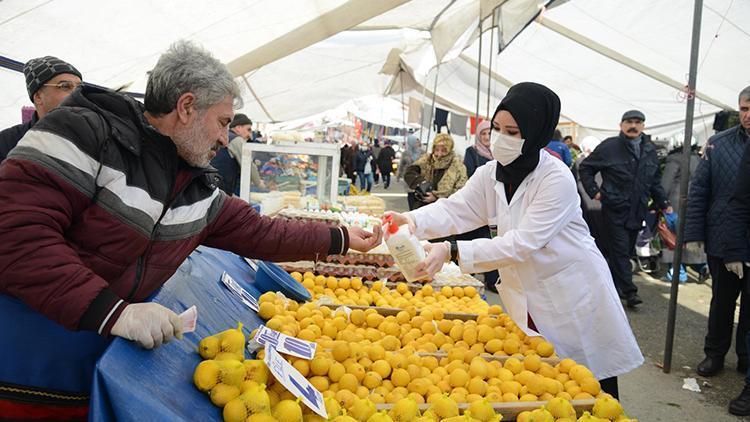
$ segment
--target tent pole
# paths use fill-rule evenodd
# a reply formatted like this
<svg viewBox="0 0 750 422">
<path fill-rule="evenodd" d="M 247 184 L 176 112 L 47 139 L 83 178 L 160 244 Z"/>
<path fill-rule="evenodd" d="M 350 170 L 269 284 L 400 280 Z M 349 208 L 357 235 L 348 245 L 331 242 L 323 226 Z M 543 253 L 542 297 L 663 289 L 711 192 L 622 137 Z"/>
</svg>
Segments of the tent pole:
<svg viewBox="0 0 750 422">
<path fill-rule="evenodd" d="M 404 142 L 406 139 L 406 127 L 405 112 L 404 93 L 403 78 L 403 74 L 404 70 L 402 68 L 399 73 L 399 80 L 401 91 L 401 97 L 402 119 L 402 133 L 404 138 Z"/>
<path fill-rule="evenodd" d="M 479 23 L 478 27 L 479 31 L 478 61 L 477 70 L 477 89 L 475 123 L 475 128 L 478 124 L 480 109 L 481 78 L 482 70 L 481 72 L 482 54 L 482 20 L 481 11 L 480 9 Z"/>
<path fill-rule="evenodd" d="M 427 77 L 426 75 L 424 83 L 422 83 L 423 86 L 421 98 L 420 105 L 422 109 L 420 111 L 420 119 L 419 117 L 420 123 L 420 135 L 419 137 L 420 145 L 421 147 L 424 131 L 424 127 L 423 125 L 425 116 L 422 116 L 422 112 L 424 111 L 424 104 L 426 88 L 427 81 Z"/>
<path fill-rule="evenodd" d="M 683 144 L 682 159 L 680 174 L 680 195 L 678 213 L 676 246 L 674 253 L 673 267 L 668 314 L 666 343 L 664 353 L 663 372 L 668 374 L 671 370 L 679 281 L 679 274 L 682 261 L 686 208 L 690 167 L 691 145 L 693 127 L 698 59 L 703 0 L 695 0 L 694 7 L 693 26 L 689 72 L 685 126 L 685 135 Z"/>
<path fill-rule="evenodd" d="M 489 50 L 490 51 L 489 58 L 488 84 L 487 91 L 487 99 L 486 116 L 490 119 L 490 104 L 492 81 L 493 80 L 492 73 L 492 69 L 494 54 L 494 37 L 496 22 L 496 14 L 497 8 L 494 8 L 492 14 L 492 25 L 490 29 L 491 35 Z M 481 66 L 478 67 L 481 69 Z"/>
<path fill-rule="evenodd" d="M 433 124 L 435 111 L 435 104 L 437 85 L 438 80 L 440 63 L 438 63 L 436 67 L 436 73 L 433 91 L 432 94 L 432 100 L 430 114 L 430 118 L 428 122 L 429 127 L 428 132 L 427 142 L 429 146 Z"/>
</svg>

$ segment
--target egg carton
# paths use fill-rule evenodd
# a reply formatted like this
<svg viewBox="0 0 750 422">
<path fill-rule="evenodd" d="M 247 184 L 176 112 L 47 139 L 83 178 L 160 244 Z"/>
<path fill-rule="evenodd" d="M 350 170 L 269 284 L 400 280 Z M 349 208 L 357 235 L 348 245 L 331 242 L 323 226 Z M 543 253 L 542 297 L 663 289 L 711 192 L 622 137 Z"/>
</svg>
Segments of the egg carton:
<svg viewBox="0 0 750 422">
<path fill-rule="evenodd" d="M 398 269 L 378 267 L 371 265 L 351 265 L 325 262 L 297 261 L 297 262 L 278 263 L 286 272 L 292 272 L 296 271 L 302 273 L 307 271 L 326 276 L 343 277 L 358 277 L 366 281 L 380 280 L 397 281 L 405 281 L 403 275 Z"/>
<path fill-rule="evenodd" d="M 395 266 L 395 260 L 390 254 L 384 253 L 379 254 L 369 253 L 350 252 L 345 255 L 333 255 L 327 257 L 327 262 L 349 265 L 370 265 L 378 267 L 389 268 Z"/>
</svg>

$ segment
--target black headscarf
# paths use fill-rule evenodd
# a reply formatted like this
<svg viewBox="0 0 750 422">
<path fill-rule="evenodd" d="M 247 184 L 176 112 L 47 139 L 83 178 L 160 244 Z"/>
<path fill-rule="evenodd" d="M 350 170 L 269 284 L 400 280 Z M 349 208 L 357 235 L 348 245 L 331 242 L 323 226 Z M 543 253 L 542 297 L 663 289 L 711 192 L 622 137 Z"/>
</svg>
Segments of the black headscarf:
<svg viewBox="0 0 750 422">
<path fill-rule="evenodd" d="M 496 179 L 504 183 L 508 202 L 512 197 L 514 192 L 527 175 L 537 167 L 539 160 L 539 151 L 546 147 L 552 137 L 559 120 L 560 110 L 560 99 L 552 90 L 540 84 L 529 82 L 522 82 L 511 87 L 496 109 L 493 119 L 500 110 L 506 110 L 511 114 L 517 123 L 522 137 L 525 141 L 522 150 L 522 154 L 511 163 L 505 166 L 497 162 Z"/>
</svg>

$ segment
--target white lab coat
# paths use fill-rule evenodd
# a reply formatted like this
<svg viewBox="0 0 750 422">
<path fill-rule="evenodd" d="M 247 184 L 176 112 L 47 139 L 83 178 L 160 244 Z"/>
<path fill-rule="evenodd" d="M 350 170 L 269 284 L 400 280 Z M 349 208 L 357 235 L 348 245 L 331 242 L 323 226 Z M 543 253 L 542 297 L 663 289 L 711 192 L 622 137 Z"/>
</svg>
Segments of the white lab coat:
<svg viewBox="0 0 750 422">
<path fill-rule="evenodd" d="M 448 198 L 410 212 L 416 223 L 416 235 L 421 239 L 429 239 L 467 232 L 488 224 L 497 224 L 498 233 L 495 238 L 458 242 L 459 264 L 464 273 L 478 273 L 498 269 L 500 274 L 499 294 L 509 316 L 529 335 L 538 335 L 527 325 L 527 313 L 531 316 L 540 334 L 553 343 L 559 356 L 571 358 L 585 365 L 600 379 L 616 376 L 630 371 L 643 363 L 643 358 L 615 289 L 607 264 L 596 246 L 583 219 L 576 185 L 569 169 L 561 161 L 542 150 L 538 167 L 523 180 L 508 205 L 502 183 L 495 179 L 497 161 L 492 161 L 479 168 L 463 188 Z"/>
</svg>

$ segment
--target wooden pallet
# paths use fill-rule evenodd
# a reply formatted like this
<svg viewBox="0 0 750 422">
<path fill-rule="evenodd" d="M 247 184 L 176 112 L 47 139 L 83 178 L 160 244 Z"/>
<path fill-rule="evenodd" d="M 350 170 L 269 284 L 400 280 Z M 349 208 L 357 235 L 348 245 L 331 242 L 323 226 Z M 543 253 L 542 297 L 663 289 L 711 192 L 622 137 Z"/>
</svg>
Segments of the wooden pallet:
<svg viewBox="0 0 750 422">
<path fill-rule="evenodd" d="M 496 355 L 487 353 L 483 353 L 478 355 L 486 360 L 498 361 L 504 364 L 507 360 L 515 356 L 509 356 L 505 355 L 501 356 Z M 449 355 L 445 352 L 417 352 L 418 355 L 423 357 L 430 356 L 436 357 L 438 360 Z M 560 363 L 560 359 L 556 357 L 541 357 L 541 361 L 549 364 L 553 367 Z M 522 362 L 525 357 L 514 357 Z"/>
<path fill-rule="evenodd" d="M 518 414 L 524 411 L 532 411 L 549 403 L 545 401 L 523 402 L 495 402 L 491 403 L 495 411 L 503 415 L 502 421 L 515 421 Z M 576 411 L 579 418 L 584 411 L 592 411 L 596 399 L 585 399 L 583 400 L 572 400 L 570 401 Z M 379 404 L 375 406 L 379 410 L 390 410 L 394 404 Z M 431 404 L 421 404 L 419 408 L 422 413 L 430 408 Z M 469 407 L 465 402 L 458 405 L 459 409 L 463 410 Z"/>
<path fill-rule="evenodd" d="M 370 306 L 354 305 L 332 304 L 325 304 L 321 306 L 325 306 L 335 310 L 341 307 L 345 306 L 353 310 L 356 309 L 364 310 L 373 309 L 377 311 L 379 315 L 388 316 L 394 316 L 405 309 L 397 308 Z M 449 312 L 444 312 L 444 319 L 468 321 L 469 320 L 476 320 L 482 315 L 478 314 L 462 313 Z M 419 310 L 417 310 L 418 314 Z"/>
</svg>

